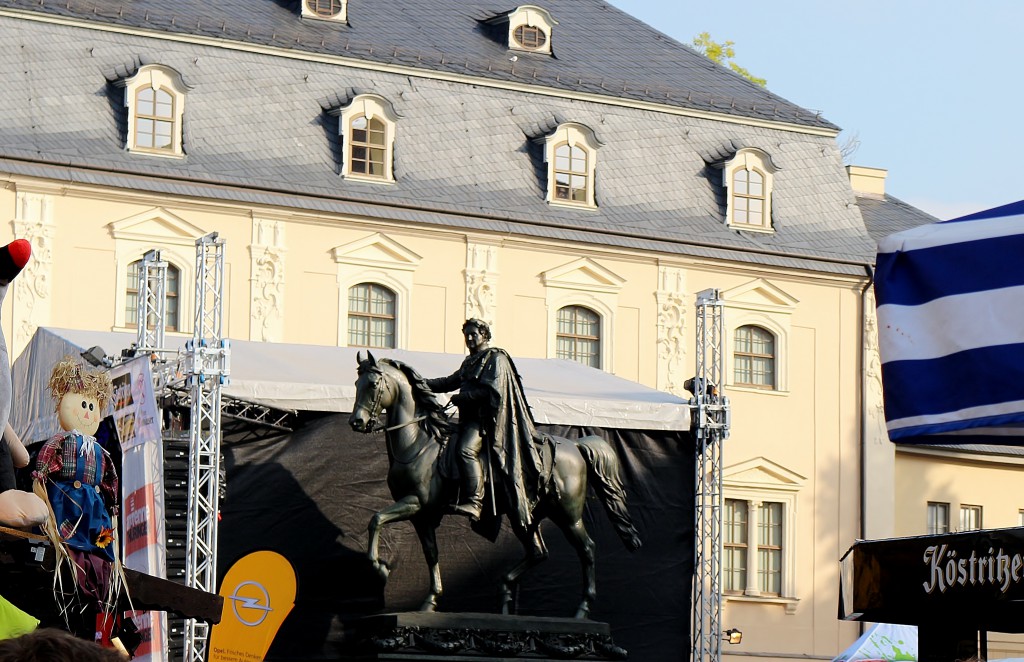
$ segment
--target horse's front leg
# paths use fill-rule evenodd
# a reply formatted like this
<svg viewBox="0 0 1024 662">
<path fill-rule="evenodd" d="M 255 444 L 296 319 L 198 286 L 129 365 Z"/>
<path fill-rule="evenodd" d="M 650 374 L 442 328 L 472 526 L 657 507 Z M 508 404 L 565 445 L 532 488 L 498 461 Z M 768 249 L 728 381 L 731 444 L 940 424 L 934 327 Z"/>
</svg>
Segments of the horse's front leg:
<svg viewBox="0 0 1024 662">
<path fill-rule="evenodd" d="M 438 560 L 438 550 L 436 540 L 436 530 L 431 524 L 420 518 L 415 518 L 413 523 L 419 537 L 430 575 L 430 592 L 421 605 L 420 610 L 432 612 L 436 610 L 439 599 L 443 592 L 441 577 Z"/>
<path fill-rule="evenodd" d="M 374 569 L 382 580 L 386 581 L 390 571 L 386 563 L 379 560 L 379 543 L 381 527 L 392 522 L 408 520 L 420 511 L 421 507 L 419 499 L 413 495 L 405 497 L 386 508 L 374 514 L 368 525 L 368 557 Z"/>
</svg>

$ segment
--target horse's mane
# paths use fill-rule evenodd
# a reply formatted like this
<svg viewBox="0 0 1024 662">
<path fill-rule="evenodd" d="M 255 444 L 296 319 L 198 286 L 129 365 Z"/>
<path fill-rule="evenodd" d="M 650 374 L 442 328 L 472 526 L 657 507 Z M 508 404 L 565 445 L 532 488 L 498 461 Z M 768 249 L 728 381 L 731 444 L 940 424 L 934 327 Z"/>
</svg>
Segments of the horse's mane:
<svg viewBox="0 0 1024 662">
<path fill-rule="evenodd" d="M 435 394 L 428 388 L 425 378 L 414 368 L 405 362 L 395 359 L 385 358 L 378 361 L 392 366 L 402 372 L 410 383 L 418 414 L 425 416 L 423 423 L 425 430 L 440 442 L 444 443 L 455 430 L 456 426 Z"/>
</svg>

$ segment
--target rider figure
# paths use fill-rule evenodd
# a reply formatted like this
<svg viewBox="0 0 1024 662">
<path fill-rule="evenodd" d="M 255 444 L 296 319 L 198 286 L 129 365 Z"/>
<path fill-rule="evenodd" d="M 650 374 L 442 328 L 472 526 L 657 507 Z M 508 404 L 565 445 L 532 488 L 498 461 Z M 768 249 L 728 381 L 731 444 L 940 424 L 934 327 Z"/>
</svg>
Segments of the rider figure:
<svg viewBox="0 0 1024 662">
<path fill-rule="evenodd" d="M 478 521 L 482 513 L 485 489 L 484 463 L 481 456 L 484 444 L 488 444 L 492 472 L 497 482 L 491 490 L 503 489 L 505 500 L 501 506 L 514 521 L 525 526 L 532 522 L 532 512 L 537 502 L 539 491 L 550 471 L 550 459 L 546 465 L 539 450 L 543 442 L 535 430 L 532 416 L 523 394 L 520 379 L 510 356 L 502 349 L 490 347 L 491 334 L 489 326 L 480 319 L 466 320 L 462 328 L 469 355 L 464 360 L 458 371 L 447 377 L 426 380 L 427 385 L 433 392 L 444 393 L 459 390 L 450 399 L 459 409 L 459 430 L 455 448 L 462 480 L 462 498 L 452 511 Z"/>
</svg>

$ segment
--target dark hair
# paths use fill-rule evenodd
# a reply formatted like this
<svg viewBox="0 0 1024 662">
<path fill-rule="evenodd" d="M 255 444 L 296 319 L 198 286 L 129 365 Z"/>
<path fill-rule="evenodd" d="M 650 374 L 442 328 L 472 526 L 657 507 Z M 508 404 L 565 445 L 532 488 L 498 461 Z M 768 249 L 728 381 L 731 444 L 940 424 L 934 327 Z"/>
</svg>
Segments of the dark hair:
<svg viewBox="0 0 1024 662">
<path fill-rule="evenodd" d="M 477 318 L 473 318 L 466 320 L 462 327 L 463 334 L 470 328 L 475 326 L 486 340 L 490 340 L 492 336 L 489 326 L 486 322 Z"/>
<path fill-rule="evenodd" d="M 73 660 L 77 662 L 124 662 L 124 658 L 115 650 L 102 647 L 96 643 L 78 638 L 67 632 L 53 628 L 42 628 L 15 638 L 0 641 L 0 662 L 48 662 L 62 660 Z"/>
</svg>

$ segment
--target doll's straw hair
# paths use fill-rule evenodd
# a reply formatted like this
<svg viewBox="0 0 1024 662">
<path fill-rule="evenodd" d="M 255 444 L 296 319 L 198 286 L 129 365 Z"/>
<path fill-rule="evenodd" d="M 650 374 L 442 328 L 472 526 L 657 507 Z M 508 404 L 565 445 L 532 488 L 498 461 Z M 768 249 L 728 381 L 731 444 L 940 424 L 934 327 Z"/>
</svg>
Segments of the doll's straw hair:
<svg viewBox="0 0 1024 662">
<path fill-rule="evenodd" d="M 67 393 L 77 393 L 96 399 L 101 412 L 105 409 L 113 394 L 113 388 L 109 374 L 105 371 L 89 369 L 71 356 L 67 356 L 54 366 L 48 385 L 49 390 L 55 402 L 55 411 L 59 409 L 60 402 Z"/>
</svg>

